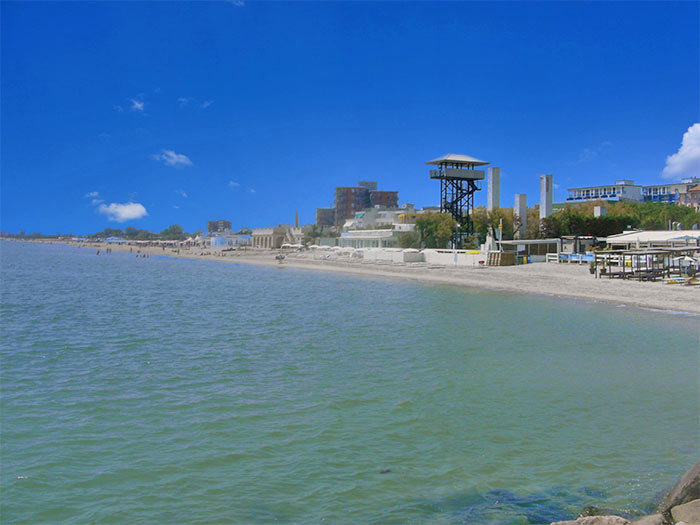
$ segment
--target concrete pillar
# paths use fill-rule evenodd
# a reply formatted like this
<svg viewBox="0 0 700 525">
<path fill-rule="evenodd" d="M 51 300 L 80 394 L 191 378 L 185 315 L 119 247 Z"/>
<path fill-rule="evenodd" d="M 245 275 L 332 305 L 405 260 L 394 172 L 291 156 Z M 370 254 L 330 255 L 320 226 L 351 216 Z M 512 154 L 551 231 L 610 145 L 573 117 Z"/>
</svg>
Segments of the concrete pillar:
<svg viewBox="0 0 700 525">
<path fill-rule="evenodd" d="M 594 206 L 594 217 L 600 217 L 605 216 L 607 215 L 607 211 L 605 206 Z"/>
<path fill-rule="evenodd" d="M 515 194 L 513 213 L 513 219 L 520 218 L 520 227 L 516 230 L 515 234 L 516 238 L 524 238 L 526 232 L 527 222 L 527 211 L 526 194 Z"/>
<path fill-rule="evenodd" d="M 489 167 L 487 173 L 487 209 L 489 212 L 496 208 L 500 208 L 500 167 Z"/>
<path fill-rule="evenodd" d="M 552 211 L 553 183 L 551 174 L 544 174 L 540 176 L 540 219 L 543 219 L 551 215 Z"/>
</svg>

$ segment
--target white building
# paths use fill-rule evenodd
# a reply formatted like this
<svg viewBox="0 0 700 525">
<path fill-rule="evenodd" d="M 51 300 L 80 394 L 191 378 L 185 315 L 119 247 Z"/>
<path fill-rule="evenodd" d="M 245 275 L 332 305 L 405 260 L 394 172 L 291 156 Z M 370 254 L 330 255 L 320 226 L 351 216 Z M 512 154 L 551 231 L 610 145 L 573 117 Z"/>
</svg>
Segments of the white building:
<svg viewBox="0 0 700 525">
<path fill-rule="evenodd" d="M 692 177 L 683 179 L 681 183 L 677 183 L 645 186 L 642 189 L 643 201 L 662 202 L 667 202 L 676 204 L 683 200 L 683 197 L 696 185 L 700 182 L 700 177 Z"/>
<path fill-rule="evenodd" d="M 209 244 L 211 248 L 219 249 L 234 248 L 238 248 L 242 246 L 249 246 L 251 243 L 251 237 L 246 235 L 238 235 L 229 231 L 227 232 L 213 232 L 209 238 Z"/>
<path fill-rule="evenodd" d="M 346 231 L 353 230 L 373 229 L 382 226 L 390 227 L 395 224 L 403 224 L 415 222 L 416 211 L 414 205 L 410 204 L 404 204 L 399 208 L 387 208 L 380 206 L 364 209 L 355 213 L 354 217 L 345 221 L 342 229 Z"/>
<path fill-rule="evenodd" d="M 338 244 L 340 247 L 361 248 L 394 248 L 399 247 L 399 236 L 401 233 L 413 231 L 415 225 L 411 224 L 395 224 L 392 229 L 352 230 L 341 233 Z"/>
<path fill-rule="evenodd" d="M 303 244 L 304 235 L 301 227 L 295 227 L 288 225 L 278 225 L 277 227 L 263 228 L 255 228 L 252 232 L 252 246 L 256 248 L 273 249 L 279 249 L 284 243 L 293 244 Z"/>
<path fill-rule="evenodd" d="M 635 184 L 633 180 L 622 179 L 617 181 L 612 185 L 597 186 L 574 188 L 568 189 L 568 202 L 595 200 L 620 201 L 628 201 L 641 202 L 643 198 L 642 190 L 643 186 Z"/>
</svg>

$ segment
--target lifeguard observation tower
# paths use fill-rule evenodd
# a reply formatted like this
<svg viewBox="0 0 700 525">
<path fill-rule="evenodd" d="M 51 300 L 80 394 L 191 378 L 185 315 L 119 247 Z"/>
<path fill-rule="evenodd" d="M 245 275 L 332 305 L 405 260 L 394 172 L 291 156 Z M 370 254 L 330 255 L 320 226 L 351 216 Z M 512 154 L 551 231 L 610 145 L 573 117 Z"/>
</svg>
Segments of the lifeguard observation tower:
<svg viewBox="0 0 700 525">
<path fill-rule="evenodd" d="M 474 207 L 474 193 L 480 189 L 479 181 L 485 179 L 485 172 L 474 168 L 490 164 L 489 163 L 467 155 L 453 154 L 448 154 L 425 163 L 429 165 L 436 165 L 437 169 L 430 169 L 430 178 L 440 180 L 440 210 L 451 214 L 458 224 L 458 229 L 452 240 L 453 247 L 462 247 L 465 237 L 472 235 L 474 230 L 471 214 Z"/>
</svg>

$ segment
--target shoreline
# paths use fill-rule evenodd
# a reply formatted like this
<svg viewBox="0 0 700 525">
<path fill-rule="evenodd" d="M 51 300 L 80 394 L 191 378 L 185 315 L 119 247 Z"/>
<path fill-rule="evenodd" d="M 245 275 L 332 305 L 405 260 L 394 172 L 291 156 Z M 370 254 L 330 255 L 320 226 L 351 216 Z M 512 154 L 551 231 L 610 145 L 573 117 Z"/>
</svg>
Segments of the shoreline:
<svg viewBox="0 0 700 525">
<path fill-rule="evenodd" d="M 313 252 L 290 252 L 281 264 L 275 258 L 279 250 L 232 251 L 217 255 L 205 249 L 138 247 L 123 245 L 84 245 L 83 249 L 104 250 L 107 246 L 115 252 L 155 255 L 177 258 L 272 267 L 286 267 L 314 271 L 332 272 L 356 275 L 397 278 L 411 281 L 511 293 L 524 293 L 544 296 L 576 299 L 693 315 L 700 315 L 700 287 L 690 287 L 652 282 L 626 281 L 606 278 L 596 279 L 589 272 L 587 265 L 552 263 L 536 263 L 516 266 L 472 267 L 429 266 L 424 263 L 398 264 L 352 261 L 347 257 L 337 257 L 326 259 L 313 258 Z M 78 248 L 79 244 L 60 241 L 30 241 L 72 246 Z"/>
</svg>

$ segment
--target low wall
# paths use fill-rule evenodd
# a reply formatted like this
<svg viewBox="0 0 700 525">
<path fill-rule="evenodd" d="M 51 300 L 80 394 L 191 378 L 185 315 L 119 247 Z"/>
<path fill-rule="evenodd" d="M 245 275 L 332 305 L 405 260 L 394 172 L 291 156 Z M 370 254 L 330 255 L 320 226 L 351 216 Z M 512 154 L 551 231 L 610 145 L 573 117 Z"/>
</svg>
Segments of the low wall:
<svg viewBox="0 0 700 525">
<path fill-rule="evenodd" d="M 429 264 L 436 264 L 448 266 L 482 266 L 487 264 L 487 255 L 478 250 L 444 250 L 426 249 L 422 251 L 425 262 Z"/>
</svg>

